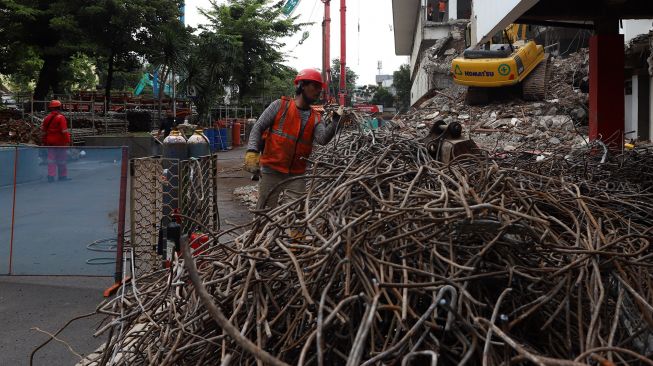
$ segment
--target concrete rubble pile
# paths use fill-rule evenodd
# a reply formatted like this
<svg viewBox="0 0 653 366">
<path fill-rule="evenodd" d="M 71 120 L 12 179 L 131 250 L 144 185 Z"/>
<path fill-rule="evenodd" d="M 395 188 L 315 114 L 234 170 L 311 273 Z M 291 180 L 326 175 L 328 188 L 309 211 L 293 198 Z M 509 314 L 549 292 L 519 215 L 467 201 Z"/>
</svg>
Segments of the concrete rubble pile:
<svg viewBox="0 0 653 366">
<path fill-rule="evenodd" d="M 646 66 L 649 76 L 653 76 L 653 31 L 649 31 L 649 33 L 638 35 L 629 41 L 626 48 L 626 58 L 627 66 L 630 61 L 631 66 L 638 68 L 640 66 Z"/>
<path fill-rule="evenodd" d="M 250 209 L 254 209 L 256 207 L 258 200 L 258 185 L 248 185 L 250 186 L 245 186 L 234 189 L 233 194 L 236 197 L 246 206 Z"/>
<path fill-rule="evenodd" d="M 424 134 L 434 121 L 443 120 L 448 123 L 455 121 L 462 123 L 471 136 L 480 145 L 496 152 L 513 150 L 526 146 L 541 150 L 556 149 L 561 145 L 570 146 L 583 146 L 587 141 L 588 105 L 589 101 L 588 94 L 589 55 L 587 49 L 582 49 L 564 59 L 554 59 L 550 64 L 553 74 L 546 100 L 538 102 L 527 102 L 511 96 L 480 106 L 468 105 L 464 103 L 466 88 L 452 83 L 447 88 L 431 91 L 433 97 L 425 101 L 405 115 L 397 118 L 407 128 L 414 127 L 421 128 Z M 450 70 L 450 60 L 458 54 L 445 57 L 443 64 L 431 63 L 427 67 L 434 69 L 447 67 L 447 77 L 451 79 Z M 437 43 L 431 50 L 438 52 L 446 47 Z"/>
</svg>

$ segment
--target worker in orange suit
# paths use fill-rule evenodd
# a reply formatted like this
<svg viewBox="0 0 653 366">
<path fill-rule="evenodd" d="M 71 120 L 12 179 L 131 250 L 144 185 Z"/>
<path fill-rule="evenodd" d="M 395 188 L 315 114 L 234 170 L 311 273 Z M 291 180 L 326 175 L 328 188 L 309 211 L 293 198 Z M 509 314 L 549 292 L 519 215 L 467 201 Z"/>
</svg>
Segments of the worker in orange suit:
<svg viewBox="0 0 653 366">
<path fill-rule="evenodd" d="M 249 138 L 245 161 L 245 170 L 254 173 L 260 169 L 259 196 L 257 208 L 262 209 L 266 207 L 273 208 L 277 206 L 280 193 L 284 190 L 286 199 L 295 199 L 305 191 L 305 182 L 302 177 L 307 169 L 307 160 L 310 156 L 314 142 L 324 146 L 332 139 L 343 111 L 342 105 L 333 115 L 330 124 L 323 123 L 321 114 L 311 108 L 311 104 L 319 99 L 322 89 L 326 87 L 318 70 L 314 69 L 306 69 L 299 72 L 294 81 L 296 88 L 294 98 L 284 97 L 271 103 L 262 114 L 253 127 Z M 266 134 L 264 147 L 261 152 L 262 140 Z"/>
<path fill-rule="evenodd" d="M 58 100 L 52 100 L 47 107 L 51 111 L 45 118 L 41 127 L 44 145 L 49 147 L 47 156 L 48 162 L 48 182 L 54 182 L 58 172 L 58 180 L 63 181 L 70 180 L 67 173 L 67 153 L 68 149 L 64 147 L 70 146 L 71 139 L 66 118 L 61 113 L 62 103 Z"/>
<path fill-rule="evenodd" d="M 439 16 L 439 20 L 440 22 L 444 22 L 446 14 L 446 9 L 447 7 L 446 0 L 439 0 L 438 4 Z"/>
</svg>

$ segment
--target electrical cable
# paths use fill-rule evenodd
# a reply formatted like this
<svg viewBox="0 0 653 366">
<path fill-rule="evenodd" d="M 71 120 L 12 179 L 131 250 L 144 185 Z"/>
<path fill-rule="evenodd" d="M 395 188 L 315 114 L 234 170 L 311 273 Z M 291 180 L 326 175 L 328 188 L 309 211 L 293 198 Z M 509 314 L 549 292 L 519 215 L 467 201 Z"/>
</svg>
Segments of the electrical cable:
<svg viewBox="0 0 653 366">
<path fill-rule="evenodd" d="M 86 249 L 93 252 L 106 253 L 115 253 L 117 249 L 117 238 L 105 238 L 96 240 L 86 245 Z M 115 264 L 115 256 L 113 257 L 97 257 L 91 258 L 85 261 L 87 265 L 102 265 Z M 130 230 L 127 230 L 124 234 L 126 238 Z"/>
</svg>

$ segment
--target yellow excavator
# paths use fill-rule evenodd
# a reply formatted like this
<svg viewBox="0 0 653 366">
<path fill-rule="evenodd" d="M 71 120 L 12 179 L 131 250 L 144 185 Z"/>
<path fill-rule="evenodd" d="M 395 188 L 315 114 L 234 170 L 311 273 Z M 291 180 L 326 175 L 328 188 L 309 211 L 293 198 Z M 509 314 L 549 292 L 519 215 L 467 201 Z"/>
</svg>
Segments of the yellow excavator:
<svg viewBox="0 0 653 366">
<path fill-rule="evenodd" d="M 490 91 L 505 87 L 520 86 L 522 99 L 534 101 L 545 99 L 548 81 L 550 75 L 549 58 L 545 52 L 544 47 L 531 40 L 527 41 L 527 25 L 513 24 L 503 32 L 503 38 L 507 43 L 492 43 L 489 50 L 480 50 L 468 49 L 463 52 L 463 56 L 453 60 L 451 70 L 454 82 L 458 84 L 468 86 L 467 96 L 466 100 L 468 104 L 485 104 L 489 101 Z"/>
</svg>

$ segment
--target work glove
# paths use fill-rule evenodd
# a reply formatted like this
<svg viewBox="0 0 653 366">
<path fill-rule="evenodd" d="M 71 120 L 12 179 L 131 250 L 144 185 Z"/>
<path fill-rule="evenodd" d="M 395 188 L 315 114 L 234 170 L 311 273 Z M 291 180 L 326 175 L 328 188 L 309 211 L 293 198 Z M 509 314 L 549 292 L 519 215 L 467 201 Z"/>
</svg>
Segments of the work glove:
<svg viewBox="0 0 653 366">
<path fill-rule="evenodd" d="M 252 150 L 248 150 L 246 153 L 245 158 L 245 165 L 244 169 L 250 173 L 254 173 L 258 171 L 259 170 L 259 166 L 260 154 L 257 152 Z"/>
</svg>

